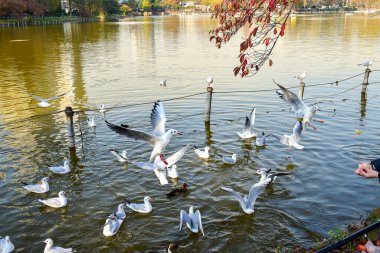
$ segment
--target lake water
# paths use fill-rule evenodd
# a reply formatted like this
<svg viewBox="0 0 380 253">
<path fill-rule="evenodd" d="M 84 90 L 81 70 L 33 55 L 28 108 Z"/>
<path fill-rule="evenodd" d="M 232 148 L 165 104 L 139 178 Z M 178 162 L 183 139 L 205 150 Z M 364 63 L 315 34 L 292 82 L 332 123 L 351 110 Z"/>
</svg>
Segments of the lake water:
<svg viewBox="0 0 380 253">
<path fill-rule="evenodd" d="M 139 252 L 164 250 L 172 240 L 180 244 L 179 252 L 274 252 L 276 247 L 309 246 L 327 236 L 330 229 L 351 223 L 380 205 L 379 181 L 366 180 L 355 175 L 354 170 L 359 162 L 377 158 L 380 154 L 379 111 L 380 71 L 371 72 L 366 105 L 360 102 L 360 87 L 344 92 L 362 83 L 363 75 L 333 85 L 307 86 L 314 84 L 332 82 L 363 73 L 365 69 L 356 64 L 369 59 L 375 60 L 372 70 L 380 69 L 380 16 L 298 16 L 290 20 L 285 34 L 274 51 L 272 67 L 264 66 L 254 78 L 233 77 L 233 69 L 238 63 L 240 35 L 218 50 L 209 41 L 208 31 L 216 25 L 209 16 L 148 17 L 130 19 L 115 23 L 70 24 L 0 30 L 0 236 L 9 235 L 19 252 L 42 252 L 45 238 L 53 238 L 57 244 L 66 247 L 81 244 L 79 252 Z M 168 199 L 164 196 L 176 182 L 160 187 L 154 173 L 140 170 L 132 164 L 121 165 L 110 153 L 109 149 L 128 150 L 131 160 L 147 161 L 151 151 L 150 145 L 130 140 L 108 129 L 101 115 L 90 111 L 75 115 L 76 155 L 70 154 L 67 144 L 65 114 L 56 112 L 71 104 L 76 111 L 97 108 L 102 104 L 117 108 L 107 111 L 106 118 L 112 123 L 125 123 L 150 132 L 148 118 L 154 102 L 207 91 L 205 79 L 210 75 L 214 76 L 214 90 L 210 131 L 204 125 L 205 94 L 163 102 L 168 119 L 167 126 L 185 132 L 183 136 L 173 138 L 165 153 L 170 154 L 189 143 L 211 147 L 212 157 L 206 162 L 198 159 L 190 149 L 178 164 L 180 177 L 177 183 L 187 182 L 192 190 L 188 196 Z M 294 115 L 273 91 L 259 92 L 238 92 L 276 89 L 273 79 L 287 86 L 297 86 L 298 82 L 293 77 L 305 70 L 309 73 L 306 79 L 305 98 L 309 104 L 317 103 L 321 111 L 315 116 L 326 123 L 316 123 L 317 131 L 308 128 L 303 134 L 304 150 L 290 150 L 272 138 L 265 149 L 256 149 L 254 142 L 244 142 L 236 135 L 253 106 L 257 107 L 255 130 L 290 135 L 294 122 Z M 257 198 L 255 215 L 244 215 L 238 203 L 219 188 L 225 185 L 246 193 L 259 179 L 255 169 L 270 166 L 273 170 L 293 172 L 291 176 L 280 177 Z M 144 215 L 128 211 L 126 220 L 115 237 L 105 238 L 101 233 L 106 218 L 123 200 L 141 201 L 146 194 L 152 198 L 153 213 Z M 179 232 L 179 211 L 188 209 L 191 204 L 201 211 L 205 236 L 191 234 L 187 228 Z M 36 182 L 49 175 L 51 192 L 42 196 L 26 193 L 19 182 Z M 68 207 L 56 210 L 44 207 L 36 199 L 55 196 L 62 189 L 68 193 Z M 47 164 L 58 164 L 71 157 L 73 172 L 62 176 L 53 175 L 46 170 Z M 30 94 L 46 97 L 64 93 L 72 89 L 72 93 L 52 101 L 52 107 L 40 108 Z M 240 155 L 236 166 L 224 166 L 214 153 Z M 95 133 L 87 127 L 86 119 L 94 114 L 98 124 Z M 159 87 L 159 82 L 167 78 L 167 87 Z"/>
</svg>

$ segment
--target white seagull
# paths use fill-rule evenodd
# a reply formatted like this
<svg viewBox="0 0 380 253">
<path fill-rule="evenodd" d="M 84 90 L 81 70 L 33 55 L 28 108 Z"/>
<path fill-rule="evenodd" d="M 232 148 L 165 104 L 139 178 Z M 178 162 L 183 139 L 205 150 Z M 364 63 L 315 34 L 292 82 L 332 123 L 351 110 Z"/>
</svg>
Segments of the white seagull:
<svg viewBox="0 0 380 253">
<path fill-rule="evenodd" d="M 57 198 L 43 199 L 39 199 L 39 203 L 40 202 L 46 205 L 54 208 L 58 208 L 65 207 L 67 204 L 67 199 L 64 191 L 60 191 Z"/>
<path fill-rule="evenodd" d="M 162 80 L 161 82 L 160 80 L 160 86 L 166 86 L 166 80 Z"/>
<path fill-rule="evenodd" d="M 306 77 L 307 73 L 305 70 L 304 72 L 297 76 L 294 76 L 294 78 L 299 79 L 302 83 L 303 81 Z"/>
<path fill-rule="evenodd" d="M 266 146 L 266 142 L 267 138 L 272 134 L 265 134 L 263 131 L 260 136 L 257 136 L 256 141 L 256 146 L 258 147 L 262 147 Z"/>
<path fill-rule="evenodd" d="M 111 236 L 115 235 L 118 231 L 123 221 L 123 219 L 118 219 L 116 215 L 115 214 L 111 214 L 106 220 L 105 224 L 103 228 L 103 235 L 108 237 Z"/>
<path fill-rule="evenodd" d="M 59 174 L 65 174 L 71 171 L 70 166 L 70 161 L 64 161 L 64 165 L 63 166 L 53 167 L 48 167 L 48 169 L 54 173 Z"/>
<path fill-rule="evenodd" d="M 148 196 L 144 197 L 144 204 L 132 203 L 128 201 L 127 202 L 126 206 L 132 210 L 141 213 L 148 213 L 152 212 L 152 206 L 150 202 L 150 198 L 151 197 Z"/>
<path fill-rule="evenodd" d="M 44 107 L 49 107 L 51 105 L 48 101 L 59 98 L 59 97 L 63 96 L 69 92 L 71 92 L 69 91 L 67 92 L 66 92 L 60 95 L 51 97 L 46 99 L 44 99 L 38 96 L 36 96 L 32 94 L 28 93 L 30 95 L 34 98 L 40 101 L 42 101 L 38 103 L 39 106 Z"/>
<path fill-rule="evenodd" d="M 44 253 L 70 253 L 75 252 L 77 251 L 72 248 L 63 248 L 58 246 L 54 246 L 54 243 L 52 239 L 49 238 L 44 241 L 46 244 L 44 251 Z"/>
<path fill-rule="evenodd" d="M 227 164 L 231 165 L 235 164 L 237 160 L 237 156 L 239 155 L 235 154 L 231 154 L 233 155 L 230 157 L 224 156 L 217 154 L 225 164 Z"/>
<path fill-rule="evenodd" d="M 116 212 L 115 213 L 116 217 L 119 219 L 124 219 L 126 218 L 125 209 L 125 205 L 121 203 L 121 204 L 118 205 L 118 208 Z"/>
<path fill-rule="evenodd" d="M 358 64 L 359 66 L 363 66 L 367 67 L 367 68 L 373 64 L 373 60 L 368 60 L 368 61 Z"/>
<path fill-rule="evenodd" d="M 5 236 L 5 238 L 2 238 L 0 235 L 0 252 L 3 253 L 8 253 L 13 252 L 15 248 L 12 242 L 11 241 L 9 236 Z"/>
<path fill-rule="evenodd" d="M 186 223 L 187 227 L 194 233 L 198 233 L 200 231 L 204 237 L 204 233 L 202 225 L 201 216 L 201 215 L 198 209 L 194 214 L 194 207 L 192 206 L 190 206 L 189 210 L 189 214 L 185 213 L 187 212 L 183 210 L 180 211 L 180 229 L 179 229 L 181 232 L 183 225 L 183 223 Z"/>
<path fill-rule="evenodd" d="M 31 192 L 36 193 L 45 193 L 49 191 L 49 186 L 48 182 L 49 178 L 48 177 L 44 177 L 41 181 L 41 184 L 29 184 L 22 182 L 22 184 L 24 184 L 23 188 Z"/>
<path fill-rule="evenodd" d="M 245 124 L 243 128 L 243 132 L 242 133 L 238 132 L 237 133 L 239 137 L 243 139 L 247 139 L 252 138 L 257 136 L 257 134 L 252 132 L 252 128 L 254 124 L 256 111 L 256 108 L 254 107 L 251 112 L 249 118 L 247 115 L 246 117 Z"/>
<path fill-rule="evenodd" d="M 175 164 L 169 167 L 167 167 L 167 176 L 174 179 L 178 178 L 179 176 L 177 169 L 177 167 Z"/>
<path fill-rule="evenodd" d="M 299 121 L 297 121 L 293 128 L 293 132 L 292 135 L 284 135 L 280 136 L 272 134 L 272 136 L 276 138 L 278 140 L 283 144 L 288 146 L 289 149 L 295 148 L 298 149 L 302 149 L 305 147 L 298 143 L 300 140 L 301 133 L 303 128 L 302 125 L 303 124 Z"/>
<path fill-rule="evenodd" d="M 121 155 L 117 150 L 113 150 L 113 149 L 109 151 L 116 157 L 119 162 L 128 162 L 127 152 L 126 150 L 122 151 Z"/>
<path fill-rule="evenodd" d="M 101 104 L 100 109 L 99 107 L 99 112 L 103 114 L 106 112 L 106 108 L 104 104 Z"/>
<path fill-rule="evenodd" d="M 210 158 L 210 156 L 209 152 L 210 148 L 206 146 L 204 149 L 205 150 L 202 150 L 198 148 L 194 145 L 194 149 L 195 147 L 194 152 L 196 153 L 199 158 L 206 159 Z"/>
<path fill-rule="evenodd" d="M 252 214 L 254 211 L 254 206 L 257 198 L 264 190 L 266 186 L 270 183 L 271 179 L 269 178 L 267 179 L 259 182 L 253 185 L 250 190 L 248 196 L 246 195 L 243 196 L 241 193 L 237 192 L 230 188 L 225 187 L 221 187 L 221 189 L 229 193 L 236 199 L 239 201 L 240 205 L 244 212 L 248 214 Z"/>
<path fill-rule="evenodd" d="M 95 118 L 93 115 L 92 118 L 87 119 L 88 125 L 90 127 L 96 127 L 97 125 L 95 119 Z"/>
<path fill-rule="evenodd" d="M 260 181 L 264 181 L 268 179 L 272 180 L 270 182 L 276 181 L 275 180 L 278 176 L 289 175 L 293 173 L 289 172 L 279 172 L 271 173 L 271 169 L 263 168 L 261 168 L 256 171 L 257 174 L 261 175 Z"/>
<path fill-rule="evenodd" d="M 134 162 L 135 165 L 141 168 L 149 170 L 153 170 L 160 181 L 160 185 L 164 185 L 168 184 L 167 178 L 165 173 L 165 169 L 172 166 L 178 162 L 186 152 L 190 145 L 187 145 L 166 159 L 164 157 L 162 154 L 156 156 L 154 163 L 140 162 Z"/>
<path fill-rule="evenodd" d="M 206 79 L 206 81 L 208 85 L 208 87 L 213 87 L 213 78 L 214 77 L 210 76 Z"/>
<path fill-rule="evenodd" d="M 316 129 L 310 122 L 315 113 L 315 112 L 320 110 L 319 108 L 315 106 L 311 108 L 305 105 L 304 101 L 295 94 L 281 85 L 277 84 L 281 90 L 280 91 L 276 91 L 280 98 L 286 102 L 288 102 L 291 106 L 296 115 L 297 118 L 302 118 L 303 123 L 306 127 L 306 125 L 310 125 L 313 129 Z M 322 122 L 324 121 L 319 121 Z"/>
<path fill-rule="evenodd" d="M 150 157 L 149 162 L 153 162 L 157 155 L 162 154 L 169 143 L 171 138 L 174 134 L 179 135 L 183 134 L 174 129 L 172 129 L 165 131 L 166 116 L 165 115 L 163 103 L 159 101 L 155 103 L 150 117 L 151 125 L 153 130 L 152 134 L 148 134 L 140 131 L 130 129 L 126 127 L 120 126 L 115 125 L 107 121 L 105 121 L 109 128 L 117 133 L 125 135 L 130 138 L 137 140 L 141 140 L 150 143 L 154 147 Z"/>
</svg>

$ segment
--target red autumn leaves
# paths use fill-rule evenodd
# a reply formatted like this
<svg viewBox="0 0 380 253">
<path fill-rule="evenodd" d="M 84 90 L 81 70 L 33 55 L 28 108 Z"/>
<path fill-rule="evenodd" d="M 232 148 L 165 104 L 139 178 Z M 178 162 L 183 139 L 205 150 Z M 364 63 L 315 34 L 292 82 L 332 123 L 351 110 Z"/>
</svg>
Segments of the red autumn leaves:
<svg viewBox="0 0 380 253">
<path fill-rule="evenodd" d="M 290 14 L 290 12 L 293 7 L 294 0 L 290 2 L 286 0 L 223 0 L 221 4 L 214 7 L 212 18 L 217 18 L 219 21 L 219 27 L 210 31 L 210 41 L 215 40 L 216 47 L 220 48 L 222 44 L 228 42 L 232 36 L 236 35 L 239 29 L 244 26 L 248 26 L 250 31 L 246 39 L 240 43 L 240 56 L 239 54 L 240 66 L 234 68 L 235 77 L 238 73 L 243 77 L 249 74 L 251 69 L 251 74 L 255 74 L 268 59 L 269 66 L 273 66 L 273 61 L 269 58 L 276 43 L 278 38 L 283 36 L 286 28 L 286 21 Z M 261 45 L 264 49 L 260 48 Z"/>
</svg>

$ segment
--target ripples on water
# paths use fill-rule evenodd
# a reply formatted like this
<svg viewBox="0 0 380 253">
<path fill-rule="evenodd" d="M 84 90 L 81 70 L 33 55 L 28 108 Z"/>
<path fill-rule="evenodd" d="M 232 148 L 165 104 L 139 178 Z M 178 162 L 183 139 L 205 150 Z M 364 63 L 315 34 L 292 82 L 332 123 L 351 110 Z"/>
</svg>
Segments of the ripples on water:
<svg viewBox="0 0 380 253">
<path fill-rule="evenodd" d="M 278 246 L 311 245 L 315 239 L 326 236 L 329 229 L 355 221 L 359 216 L 379 206 L 378 181 L 360 179 L 353 172 L 357 163 L 378 157 L 380 151 L 378 122 L 378 84 L 369 85 L 367 106 L 360 105 L 360 87 L 341 95 L 309 100 L 323 109 L 316 117 L 325 120 L 324 124 L 317 124 L 318 130 L 307 129 L 303 134 L 303 151 L 289 151 L 279 143 L 271 139 L 266 149 L 256 149 L 254 143 L 242 141 L 236 136 L 252 106 L 257 106 L 256 130 L 277 133 L 291 133 L 294 116 L 273 92 L 214 94 L 210 132 L 205 129 L 203 118 L 205 95 L 165 102 L 168 126 L 186 132 L 183 137 L 174 137 L 166 152 L 170 154 L 189 143 L 199 146 L 210 145 L 213 151 L 224 153 L 237 152 L 241 157 L 236 166 L 225 166 L 214 155 L 206 162 L 196 158 L 190 150 L 179 163 L 179 184 L 188 182 L 192 191 L 188 196 L 168 200 L 165 195 L 176 182 L 166 187 L 160 187 L 154 174 L 140 170 L 131 164 L 123 165 L 114 160 L 108 149 L 126 149 L 135 160 L 145 161 L 152 149 L 146 144 L 129 140 L 110 131 L 103 122 L 101 115 L 95 114 L 98 124 L 95 134 L 88 128 L 86 121 L 91 112 L 75 117 L 77 148 L 76 157 L 71 154 L 73 171 L 70 175 L 54 176 L 45 170 L 46 164 L 59 164 L 70 155 L 67 147 L 64 115 L 58 114 L 15 123 L 19 120 L 64 109 L 68 104 L 78 109 L 95 108 L 104 103 L 109 107 L 166 99 L 205 91 L 205 78 L 212 74 L 215 80 L 215 91 L 249 90 L 275 88 L 272 79 L 290 86 L 296 85 L 293 76 L 307 69 L 305 97 L 319 97 L 340 92 L 361 83 L 363 76 L 332 86 L 307 87 L 308 84 L 329 82 L 345 78 L 364 71 L 356 64 L 369 58 L 379 62 L 379 17 L 367 18 L 360 16 L 298 17 L 290 21 L 288 33 L 280 42 L 273 56 L 273 68 L 265 67 L 253 78 L 234 78 L 231 72 L 237 61 L 239 38 L 217 51 L 208 41 L 208 31 L 215 24 L 206 17 L 191 16 L 184 18 L 172 17 L 138 18 L 118 23 L 80 24 L 0 30 L 0 74 L 0 139 L 1 143 L 0 158 L 0 235 L 10 235 L 19 252 L 41 252 L 44 246 L 40 241 L 50 236 L 61 246 L 81 244 L 83 252 L 127 252 L 165 249 L 170 241 L 179 241 L 181 252 L 237 251 L 242 252 L 269 252 Z M 220 190 L 220 186 L 227 186 L 245 192 L 260 178 L 255 172 L 258 167 L 270 167 L 279 171 L 292 171 L 293 175 L 280 178 L 258 198 L 255 215 L 244 215 L 237 202 Z M 139 202 L 145 195 L 153 197 L 153 214 L 145 215 L 128 212 L 126 221 L 115 237 L 103 238 L 102 229 L 106 216 L 127 198 Z M 39 196 L 26 193 L 20 186 L 20 181 L 35 182 L 47 175 L 51 176 L 51 192 L 42 197 L 54 196 L 60 189 L 68 192 L 69 203 L 67 208 L 55 210 L 41 206 L 36 200 Z M 148 117 L 153 104 L 109 110 L 105 117 L 112 122 L 129 124 L 149 130 Z M 202 212 L 206 237 L 193 235 L 186 229 L 179 233 L 179 210 L 188 208 L 191 204 Z M 74 94 L 55 100 L 51 108 L 40 108 L 28 93 L 49 97 L 72 89 Z M 369 81 L 380 81 L 380 72 L 372 72 Z M 157 86 L 162 79 L 168 79 L 168 87 Z M 355 129 L 362 131 L 360 135 L 355 135 Z M 83 141 L 79 136 L 82 127 Z"/>
</svg>

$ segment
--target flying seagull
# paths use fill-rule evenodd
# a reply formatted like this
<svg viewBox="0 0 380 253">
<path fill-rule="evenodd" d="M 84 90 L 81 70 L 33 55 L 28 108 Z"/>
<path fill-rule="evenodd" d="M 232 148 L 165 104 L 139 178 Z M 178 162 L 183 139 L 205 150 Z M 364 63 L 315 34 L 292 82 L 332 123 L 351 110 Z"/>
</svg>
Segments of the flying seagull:
<svg viewBox="0 0 380 253">
<path fill-rule="evenodd" d="M 308 125 L 312 127 L 314 129 L 316 129 L 310 122 L 316 111 L 320 110 L 319 108 L 315 106 L 311 108 L 305 105 L 304 101 L 295 94 L 286 88 L 278 84 L 277 84 L 281 90 L 277 91 L 276 91 L 280 98 L 286 102 L 288 102 L 291 106 L 296 115 L 297 118 L 302 118 L 302 121 L 304 125 Z"/>
<path fill-rule="evenodd" d="M 125 150 L 123 150 L 121 154 L 116 150 L 112 149 L 110 150 L 111 154 L 112 154 L 116 157 L 119 162 L 128 162 L 128 160 L 127 151 Z"/>
<path fill-rule="evenodd" d="M 34 98 L 40 101 L 42 101 L 38 103 L 39 106 L 44 107 L 48 107 L 52 104 L 49 103 L 50 100 L 53 100 L 63 96 L 67 94 L 70 91 L 66 92 L 60 95 L 55 96 L 45 99 L 35 95 L 29 93 L 29 95 L 30 95 Z"/>
<path fill-rule="evenodd" d="M 262 131 L 261 135 L 257 136 L 256 141 L 256 146 L 258 147 L 262 147 L 266 146 L 266 142 L 267 138 L 272 134 L 266 134 L 263 132 Z"/>
<path fill-rule="evenodd" d="M 229 193 L 236 199 L 239 201 L 240 205 L 244 212 L 248 214 L 252 214 L 254 211 L 254 206 L 257 198 L 264 190 L 271 180 L 270 178 L 267 179 L 259 182 L 253 185 L 250 190 L 248 196 L 247 195 L 243 195 L 238 192 L 237 192 L 230 188 L 225 187 L 221 187 L 221 189 Z"/>
<path fill-rule="evenodd" d="M 243 128 L 243 132 L 242 133 L 238 132 L 237 133 L 240 138 L 245 139 L 247 139 L 258 136 L 257 135 L 257 134 L 252 132 L 252 128 L 254 124 L 256 111 L 256 108 L 254 107 L 251 112 L 249 116 L 250 117 L 246 116 L 246 118 L 245 123 Z"/>
<path fill-rule="evenodd" d="M 186 223 L 187 227 L 194 233 L 198 233 L 200 231 L 204 237 L 204 233 L 202 225 L 201 216 L 201 215 L 198 209 L 194 214 L 194 207 L 192 206 L 190 206 L 188 215 L 185 210 L 181 210 L 180 213 L 180 230 L 181 232 L 184 223 Z"/>
<path fill-rule="evenodd" d="M 298 143 L 300 140 L 301 133 L 303 128 L 302 125 L 303 124 L 299 121 L 297 121 L 293 128 L 293 132 L 292 135 L 284 135 L 280 136 L 273 134 L 271 135 L 274 137 L 278 140 L 283 144 L 288 146 L 289 149 L 295 148 L 298 149 L 302 149 L 305 147 Z"/>
<path fill-rule="evenodd" d="M 293 173 L 289 172 L 277 172 L 271 173 L 271 169 L 263 168 L 261 168 L 256 171 L 257 174 L 261 175 L 260 181 L 264 181 L 268 179 L 272 180 L 269 182 L 273 182 L 278 176 L 289 175 Z"/>
<path fill-rule="evenodd" d="M 169 167 L 171 167 L 181 159 L 189 147 L 191 145 L 187 145 L 166 159 L 164 157 L 162 154 L 156 156 L 154 163 L 146 162 L 134 162 L 135 165 L 141 168 L 149 170 L 153 170 L 160 181 L 160 184 L 163 185 L 168 184 L 167 178 L 166 177 L 166 173 L 165 169 Z"/>
<path fill-rule="evenodd" d="M 172 129 L 165 131 L 166 116 L 165 115 L 163 103 L 159 101 L 155 103 L 150 117 L 151 125 L 153 130 L 152 134 L 145 133 L 140 131 L 130 129 L 126 127 L 122 126 L 118 126 L 111 123 L 106 120 L 105 122 L 110 129 L 120 134 L 125 135 L 130 138 L 147 142 L 151 144 L 154 147 L 150 157 L 149 162 L 153 162 L 157 155 L 162 154 L 169 143 L 172 136 L 176 134 L 177 135 L 182 135 L 182 133 L 174 129 Z"/>
</svg>

